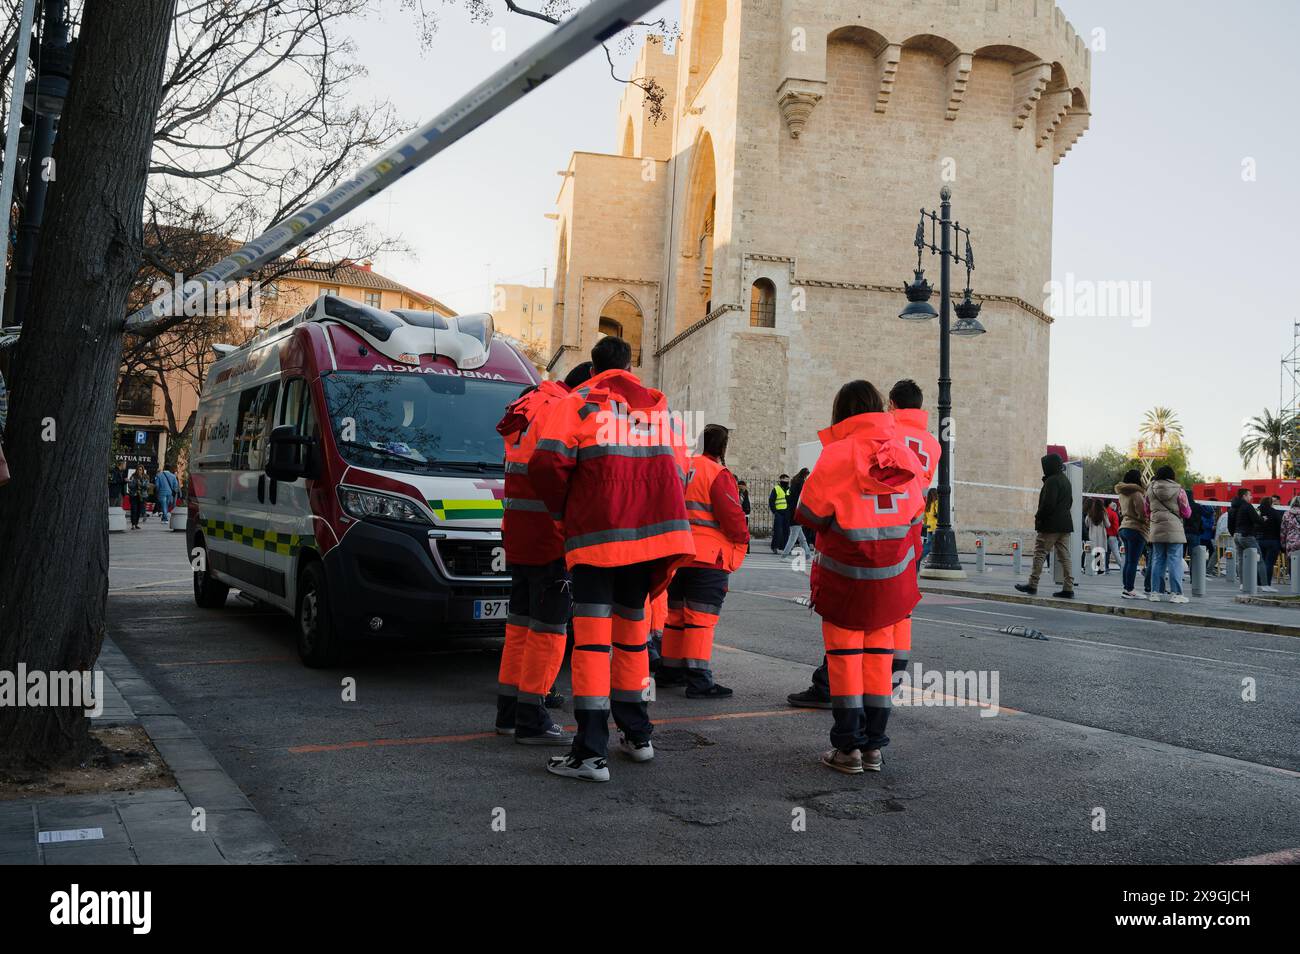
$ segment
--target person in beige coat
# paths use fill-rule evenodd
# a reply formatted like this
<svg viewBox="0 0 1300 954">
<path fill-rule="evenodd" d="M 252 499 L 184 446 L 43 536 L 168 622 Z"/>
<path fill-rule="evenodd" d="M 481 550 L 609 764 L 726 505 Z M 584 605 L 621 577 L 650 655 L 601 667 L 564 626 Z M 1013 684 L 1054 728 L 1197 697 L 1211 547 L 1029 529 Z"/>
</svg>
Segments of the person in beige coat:
<svg viewBox="0 0 1300 954">
<path fill-rule="evenodd" d="M 1183 521 L 1191 515 L 1191 508 L 1184 489 L 1176 480 L 1176 475 L 1172 467 L 1165 465 L 1157 471 L 1156 478 L 1147 489 L 1146 497 L 1150 508 L 1150 540 L 1153 552 L 1152 575 L 1155 585 L 1149 597 L 1150 601 L 1159 602 L 1166 590 L 1166 574 L 1172 603 L 1185 603 L 1190 600 L 1182 594 L 1182 581 L 1184 565 L 1183 552 L 1186 542 Z"/>
<path fill-rule="evenodd" d="M 1130 469 L 1115 489 L 1119 499 L 1119 508 L 1121 521 L 1119 535 L 1124 547 L 1124 558 L 1122 570 L 1122 596 L 1127 599 L 1139 598 L 1135 591 L 1136 578 L 1139 562 L 1147 548 L 1149 533 L 1149 509 L 1145 495 L 1146 489 L 1141 483 L 1141 474 L 1135 469 Z M 1149 563 L 1145 588 L 1149 594 L 1151 577 Z"/>
</svg>

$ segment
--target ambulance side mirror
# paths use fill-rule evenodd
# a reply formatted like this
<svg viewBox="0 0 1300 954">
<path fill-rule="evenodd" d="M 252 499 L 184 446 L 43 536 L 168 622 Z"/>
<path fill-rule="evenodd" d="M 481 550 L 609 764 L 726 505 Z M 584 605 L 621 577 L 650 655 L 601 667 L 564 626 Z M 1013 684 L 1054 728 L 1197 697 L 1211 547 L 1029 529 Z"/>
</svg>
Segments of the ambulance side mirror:
<svg viewBox="0 0 1300 954">
<path fill-rule="evenodd" d="M 273 480 L 287 482 L 291 482 L 302 477 L 311 476 L 311 448 L 314 442 L 311 438 L 299 435 L 296 425 L 286 424 L 275 427 L 271 432 L 265 473 Z"/>
</svg>

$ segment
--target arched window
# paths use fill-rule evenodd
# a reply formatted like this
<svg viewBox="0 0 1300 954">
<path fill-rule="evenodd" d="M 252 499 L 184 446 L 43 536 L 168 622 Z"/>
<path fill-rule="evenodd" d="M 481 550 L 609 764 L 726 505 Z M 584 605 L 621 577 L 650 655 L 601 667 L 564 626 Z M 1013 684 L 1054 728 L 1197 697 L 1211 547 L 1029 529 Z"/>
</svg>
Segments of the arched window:
<svg viewBox="0 0 1300 954">
<path fill-rule="evenodd" d="M 601 317 L 599 321 L 598 333 L 602 337 L 606 336 L 623 337 L 623 328 L 621 323 L 606 317 Z"/>
<path fill-rule="evenodd" d="M 775 328 L 776 322 L 776 290 L 773 282 L 765 278 L 760 278 L 753 283 L 751 290 L 751 300 L 750 323 L 752 327 Z"/>
<path fill-rule="evenodd" d="M 598 332 L 600 336 L 617 336 L 626 341 L 633 351 L 633 365 L 640 367 L 641 361 L 642 327 L 644 322 L 643 315 L 640 308 L 627 292 L 620 292 L 611 297 L 601 310 L 598 322 Z"/>
</svg>

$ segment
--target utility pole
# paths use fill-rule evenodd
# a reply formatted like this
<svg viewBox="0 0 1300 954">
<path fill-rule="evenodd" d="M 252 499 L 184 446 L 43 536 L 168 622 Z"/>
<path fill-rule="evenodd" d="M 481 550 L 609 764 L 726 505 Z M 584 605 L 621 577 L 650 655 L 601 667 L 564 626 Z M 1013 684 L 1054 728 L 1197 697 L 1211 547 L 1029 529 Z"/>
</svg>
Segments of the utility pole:
<svg viewBox="0 0 1300 954">
<path fill-rule="evenodd" d="M 12 323 L 20 325 L 24 322 L 29 299 L 38 239 L 44 217 L 44 208 L 49 182 L 57 172 L 46 163 L 51 158 L 58 120 L 68 91 L 73 55 L 66 0 L 44 0 L 41 40 L 37 53 L 38 72 L 34 88 L 22 104 L 24 111 L 31 114 L 32 146 L 27 168 L 27 195 L 18 231 L 14 260 L 15 292 Z"/>
<path fill-rule="evenodd" d="M 3 252 L 0 256 L 0 326 L 3 326 L 3 302 L 5 301 L 9 236 L 12 212 L 13 189 L 17 162 L 17 149 L 21 123 L 22 105 L 25 97 L 30 41 L 36 0 L 24 0 L 16 42 L 14 57 L 15 62 L 9 113 L 6 126 L 2 176 L 0 176 L 0 213 L 3 217 Z"/>
</svg>

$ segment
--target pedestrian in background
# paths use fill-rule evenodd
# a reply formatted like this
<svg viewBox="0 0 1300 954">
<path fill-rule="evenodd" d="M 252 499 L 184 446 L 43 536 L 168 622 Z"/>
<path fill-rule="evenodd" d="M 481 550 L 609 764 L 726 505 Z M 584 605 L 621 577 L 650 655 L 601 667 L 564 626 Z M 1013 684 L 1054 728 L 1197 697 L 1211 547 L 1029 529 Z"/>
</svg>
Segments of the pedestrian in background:
<svg viewBox="0 0 1300 954">
<path fill-rule="evenodd" d="M 1232 542 L 1232 535 L 1229 529 L 1229 507 L 1222 507 L 1215 523 L 1215 565 L 1216 573 L 1226 550 Z"/>
<path fill-rule="evenodd" d="M 1107 545 L 1109 521 L 1104 503 L 1101 498 L 1094 497 L 1088 504 L 1085 513 L 1085 527 L 1087 540 L 1091 548 L 1091 552 L 1085 553 L 1083 559 L 1097 561 L 1099 557 L 1093 554 L 1099 554 L 1103 556 L 1102 565 L 1099 572 L 1105 573 L 1104 556 L 1107 552 Z"/>
<path fill-rule="evenodd" d="M 1122 597 L 1128 599 L 1138 598 L 1135 591 L 1136 579 L 1139 563 L 1147 546 L 1150 531 L 1148 506 L 1139 471 L 1131 468 L 1115 488 L 1119 499 L 1119 508 L 1121 517 L 1120 536 L 1124 546 L 1124 561 L 1122 573 Z M 1150 593 L 1150 567 L 1146 576 L 1146 591 Z"/>
<path fill-rule="evenodd" d="M 1284 557 L 1288 562 L 1287 566 L 1290 571 L 1292 555 L 1300 552 L 1300 495 L 1292 499 L 1289 507 L 1282 517 L 1280 540 Z"/>
<path fill-rule="evenodd" d="M 930 488 L 927 492 L 925 509 L 922 519 L 922 549 L 920 558 L 916 562 L 916 572 L 919 577 L 924 562 L 933 546 L 934 533 L 937 527 L 939 503 L 938 488 Z"/>
<path fill-rule="evenodd" d="M 1264 586 L 1264 572 L 1261 548 L 1259 540 L 1263 527 L 1263 521 L 1251 502 L 1251 491 L 1244 487 L 1239 489 L 1233 501 L 1229 514 L 1229 529 L 1237 548 L 1236 552 L 1239 570 L 1239 576 L 1242 580 L 1241 588 L 1244 593 L 1244 577 L 1245 555 L 1247 550 L 1254 549 L 1260 558 L 1257 562 L 1257 585 Z"/>
<path fill-rule="evenodd" d="M 146 502 L 151 491 L 152 485 L 143 466 L 138 464 L 134 469 L 127 483 L 127 487 L 131 505 L 131 529 L 139 529 L 141 521 L 146 515 Z"/>
<path fill-rule="evenodd" d="M 165 464 L 159 473 L 156 481 L 158 502 L 162 522 L 167 523 L 177 497 L 179 493 L 179 479 L 174 475 Z"/>
<path fill-rule="evenodd" d="M 790 529 L 792 512 L 789 506 L 790 475 L 782 473 L 769 495 L 768 506 L 773 515 L 773 527 L 771 543 L 772 553 L 779 553 L 784 549 Z"/>
<path fill-rule="evenodd" d="M 780 554 L 782 558 L 789 556 L 797 545 L 800 549 L 802 554 L 806 556 L 810 547 L 802 526 L 795 521 L 791 526 L 787 536 L 787 540 Z M 809 473 L 809 468 L 802 468 L 791 481 L 788 499 L 789 513 L 797 513 L 800 495 L 805 481 Z"/>
<path fill-rule="evenodd" d="M 1119 542 L 1120 517 L 1117 502 L 1112 501 L 1106 507 L 1107 533 L 1106 573 L 1110 573 L 1112 556 L 1117 567 L 1121 565 L 1122 561 Z"/>
<path fill-rule="evenodd" d="M 1073 569 L 1069 555 L 1068 539 L 1074 528 L 1071 510 L 1073 491 L 1061 457 L 1054 453 L 1040 458 L 1044 476 L 1035 518 L 1036 541 L 1032 568 L 1027 583 L 1014 585 L 1016 590 L 1031 595 L 1036 594 L 1044 563 L 1049 552 L 1054 552 L 1063 572 L 1062 589 L 1052 595 L 1058 598 L 1072 599 L 1074 595 Z"/>
<path fill-rule="evenodd" d="M 752 509 L 747 482 L 740 479 L 738 486 L 741 507 L 746 519 L 746 527 L 750 528 L 750 520 Z M 747 542 L 746 553 L 751 552 L 752 536 L 751 540 Z"/>
<path fill-rule="evenodd" d="M 1149 600 L 1158 603 L 1166 591 L 1166 576 L 1172 603 L 1186 603 L 1189 599 L 1182 594 L 1183 562 L 1183 550 L 1187 540 L 1183 522 L 1192 512 L 1185 491 L 1176 480 L 1176 474 L 1172 467 L 1165 465 L 1157 470 L 1156 477 L 1147 489 L 1147 499 L 1150 511 L 1150 540 L 1153 552 L 1152 569 L 1154 584 Z"/>
<path fill-rule="evenodd" d="M 1262 522 L 1259 539 L 1263 571 L 1263 585 L 1266 592 L 1272 590 L 1276 562 L 1281 549 L 1280 535 L 1283 512 L 1274 506 L 1275 497 L 1268 496 L 1261 501 L 1259 512 Z"/>
</svg>

